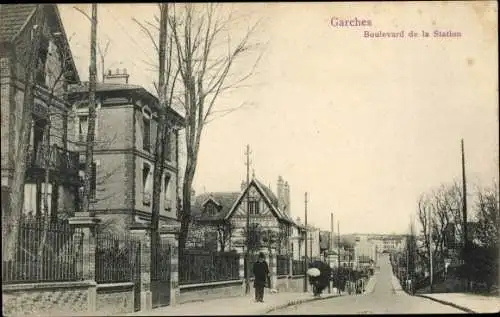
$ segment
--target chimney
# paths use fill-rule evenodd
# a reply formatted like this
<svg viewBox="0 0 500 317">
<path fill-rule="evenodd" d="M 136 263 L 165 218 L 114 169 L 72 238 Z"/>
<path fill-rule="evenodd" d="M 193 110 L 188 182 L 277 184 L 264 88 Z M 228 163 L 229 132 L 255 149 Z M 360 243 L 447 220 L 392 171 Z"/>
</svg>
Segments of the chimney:
<svg viewBox="0 0 500 317">
<path fill-rule="evenodd" d="M 278 206 L 283 212 L 285 209 L 285 199 L 284 182 L 282 177 L 280 176 L 279 175 L 277 182 L 277 192 Z"/>
<path fill-rule="evenodd" d="M 130 75 L 127 73 L 127 69 L 125 68 L 121 70 L 117 68 L 114 74 L 110 68 L 104 77 L 104 83 L 117 84 L 128 84 L 128 80 Z"/>
</svg>

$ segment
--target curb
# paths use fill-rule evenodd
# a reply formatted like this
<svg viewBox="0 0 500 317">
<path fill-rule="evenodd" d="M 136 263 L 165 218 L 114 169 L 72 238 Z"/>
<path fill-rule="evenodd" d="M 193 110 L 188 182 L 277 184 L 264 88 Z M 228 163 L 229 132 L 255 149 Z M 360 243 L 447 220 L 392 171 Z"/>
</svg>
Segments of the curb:
<svg viewBox="0 0 500 317">
<path fill-rule="evenodd" d="M 438 299 L 428 296 L 421 294 L 417 294 L 414 296 L 417 296 L 428 299 L 432 300 L 441 304 L 453 307 L 468 313 L 475 314 L 479 313 L 468 308 L 455 304 L 454 303 Z"/>
<path fill-rule="evenodd" d="M 292 306 L 298 305 L 314 301 L 318 301 L 323 300 L 330 299 L 338 297 L 341 297 L 341 295 L 334 294 L 336 295 L 328 295 L 323 297 L 315 298 L 313 298 L 315 297 L 296 300 L 292 300 L 284 304 L 280 304 L 272 307 L 273 308 L 268 308 L 259 315 L 264 315 L 274 311 L 282 309 L 287 307 Z"/>
</svg>

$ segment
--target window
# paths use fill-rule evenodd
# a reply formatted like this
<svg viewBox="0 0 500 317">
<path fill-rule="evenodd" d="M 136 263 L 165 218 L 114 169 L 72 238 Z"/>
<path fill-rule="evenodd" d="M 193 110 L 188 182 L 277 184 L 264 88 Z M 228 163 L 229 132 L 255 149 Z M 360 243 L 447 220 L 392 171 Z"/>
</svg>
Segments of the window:
<svg viewBox="0 0 500 317">
<path fill-rule="evenodd" d="M 165 148 L 165 159 L 170 162 L 172 159 L 172 134 L 168 129 L 166 133 Z"/>
<path fill-rule="evenodd" d="M 143 173 L 142 177 L 143 185 L 143 205 L 149 206 L 151 202 L 151 185 L 152 180 L 151 169 L 150 165 L 144 162 L 143 167 Z"/>
<path fill-rule="evenodd" d="M 168 187 L 171 177 L 172 176 L 167 173 L 166 172 L 164 179 L 164 186 L 163 191 L 164 189 L 164 209 L 167 210 L 171 210 L 171 201 L 169 198 L 168 191 Z"/>
<path fill-rule="evenodd" d="M 216 206 L 212 203 L 208 203 L 205 208 L 205 211 L 208 215 L 213 216 L 216 214 L 217 210 Z"/>
<path fill-rule="evenodd" d="M 143 120 L 143 149 L 149 152 L 151 151 L 151 125 L 150 120 L 144 117 Z"/>
<path fill-rule="evenodd" d="M 78 140 L 81 142 L 86 142 L 87 137 L 88 125 L 88 115 L 79 115 L 78 118 Z"/>
<path fill-rule="evenodd" d="M 47 38 L 43 36 L 41 36 L 40 41 L 40 46 L 38 58 L 38 63 L 36 67 L 36 83 L 39 85 L 46 86 L 46 71 L 45 71 L 48 53 L 49 42 Z"/>
<path fill-rule="evenodd" d="M 251 214 L 256 215 L 260 213 L 260 208 L 259 200 L 255 199 L 251 200 L 250 200 L 248 204 L 249 212 Z"/>
</svg>

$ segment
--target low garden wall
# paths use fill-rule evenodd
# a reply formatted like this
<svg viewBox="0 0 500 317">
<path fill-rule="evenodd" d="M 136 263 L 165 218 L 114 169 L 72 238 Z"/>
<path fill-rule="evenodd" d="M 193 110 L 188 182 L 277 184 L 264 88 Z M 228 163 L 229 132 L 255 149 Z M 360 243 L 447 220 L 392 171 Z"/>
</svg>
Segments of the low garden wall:
<svg viewBox="0 0 500 317">
<path fill-rule="evenodd" d="M 244 290 L 243 285 L 244 281 L 237 279 L 239 280 L 217 282 L 194 284 L 179 285 L 180 290 L 180 294 L 175 302 L 179 304 L 190 302 L 209 300 L 211 299 L 227 297 L 241 296 L 244 294 Z"/>
<path fill-rule="evenodd" d="M 121 314 L 134 312 L 134 283 L 128 282 L 123 283 L 119 283 L 101 284 L 97 285 L 96 311 L 103 315 L 114 314 L 122 315 Z"/>
<path fill-rule="evenodd" d="M 2 285 L 3 309 L 3 316 L 24 315 L 36 315 L 40 316 L 59 315 L 65 315 L 77 313 L 86 313 L 95 302 L 95 292 L 96 284 L 92 281 L 82 281 L 78 282 L 62 282 L 34 283 Z"/>
</svg>

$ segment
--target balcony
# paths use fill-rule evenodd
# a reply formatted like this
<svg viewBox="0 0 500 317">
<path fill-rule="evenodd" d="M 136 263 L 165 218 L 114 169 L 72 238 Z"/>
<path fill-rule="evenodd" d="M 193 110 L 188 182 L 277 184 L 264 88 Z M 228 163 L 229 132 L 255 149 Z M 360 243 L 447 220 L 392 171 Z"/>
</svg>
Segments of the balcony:
<svg viewBox="0 0 500 317">
<path fill-rule="evenodd" d="M 35 149 L 31 144 L 27 154 L 27 168 L 32 168 L 45 169 L 45 159 L 48 154 L 49 156 L 49 162 L 48 166 L 50 170 L 57 171 L 66 174 L 78 175 L 79 163 L 79 153 L 66 150 L 60 147 L 53 146 L 48 149 L 45 146 L 39 145 Z"/>
</svg>

